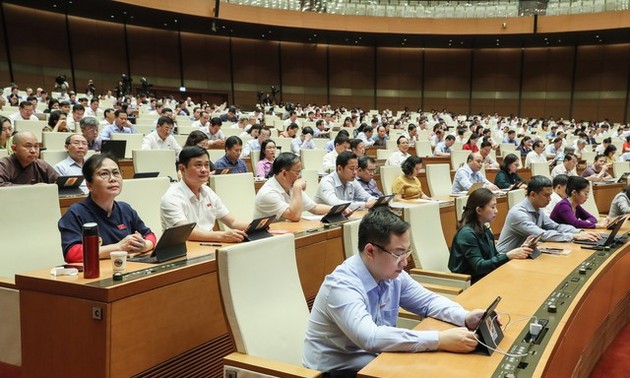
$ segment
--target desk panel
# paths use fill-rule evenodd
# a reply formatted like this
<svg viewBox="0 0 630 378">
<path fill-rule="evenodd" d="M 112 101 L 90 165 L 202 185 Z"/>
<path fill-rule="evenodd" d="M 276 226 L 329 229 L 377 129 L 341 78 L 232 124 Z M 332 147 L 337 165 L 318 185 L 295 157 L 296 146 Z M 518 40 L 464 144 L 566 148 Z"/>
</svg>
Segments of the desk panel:
<svg viewBox="0 0 630 378">
<path fill-rule="evenodd" d="M 53 277 L 45 270 L 15 276 L 21 295 L 22 357 L 22 370 L 25 377 L 75 376 L 112 377 L 152 374 L 159 371 L 168 376 L 184 376 L 194 372 L 214 377 L 221 370 L 223 357 L 233 351 L 219 293 L 216 260 L 189 260 L 189 265 L 108 286 L 105 281 L 112 276 L 111 261 L 101 260 L 101 277 L 97 279 L 84 279 L 82 275 Z M 299 223 L 285 222 L 275 223 L 272 228 L 296 233 L 296 260 L 306 299 L 311 304 L 325 276 L 344 260 L 341 227 L 324 227 L 319 221 L 304 221 Z M 216 247 L 201 246 L 199 242 L 188 242 L 189 259 L 215 252 Z M 148 264 L 128 262 L 128 272 L 149 268 Z M 92 309 L 101 308 L 102 320 L 92 319 Z"/>
<path fill-rule="evenodd" d="M 597 269 L 577 293 L 555 330 L 547 334 L 549 341 L 534 372 L 534 376 L 557 377 L 575 376 L 587 377 L 605 349 L 630 319 L 630 277 L 627 273 L 630 268 L 630 245 L 626 245 L 617 251 Z M 514 260 L 502 266 L 459 295 L 456 300 L 466 308 L 476 308 L 486 306 L 499 294 L 503 299 L 498 308 L 499 313 L 508 312 L 513 321 L 530 316 L 544 303 L 551 292 L 593 252 L 571 244 L 561 244 L 573 250 L 569 256 L 559 256 L 543 255 L 535 260 Z M 461 354 L 436 352 L 411 354 L 403 353 L 383 353 L 361 371 L 359 377 L 412 377 L 425 376 L 456 377 L 469 376 L 472 371 L 475 376 L 490 377 L 502 360 L 502 355 L 495 353 L 490 357 L 472 354 Z M 503 350 L 508 350 L 517 336 L 527 325 L 528 320 L 511 324 L 500 346 Z M 442 329 L 453 326 L 428 318 L 418 325 L 417 330 Z M 548 313 L 548 319 L 556 316 Z M 502 319 L 507 322 L 505 314 Z"/>
<path fill-rule="evenodd" d="M 626 185 L 622 183 L 613 183 L 609 184 L 593 184 L 593 195 L 597 205 L 598 210 L 600 214 L 607 214 L 610 210 L 610 206 L 615 195 L 619 193 L 623 188 Z"/>
</svg>

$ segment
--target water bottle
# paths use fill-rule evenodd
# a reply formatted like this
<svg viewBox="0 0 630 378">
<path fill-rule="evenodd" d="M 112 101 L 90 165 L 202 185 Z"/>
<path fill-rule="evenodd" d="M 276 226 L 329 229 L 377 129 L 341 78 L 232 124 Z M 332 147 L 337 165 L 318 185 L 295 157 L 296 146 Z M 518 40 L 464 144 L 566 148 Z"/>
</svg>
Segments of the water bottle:
<svg viewBox="0 0 630 378">
<path fill-rule="evenodd" d="M 82 232 L 83 240 L 83 254 L 84 274 L 84 278 L 98 278 L 100 275 L 99 243 L 98 227 L 97 223 L 84 223 Z"/>
</svg>

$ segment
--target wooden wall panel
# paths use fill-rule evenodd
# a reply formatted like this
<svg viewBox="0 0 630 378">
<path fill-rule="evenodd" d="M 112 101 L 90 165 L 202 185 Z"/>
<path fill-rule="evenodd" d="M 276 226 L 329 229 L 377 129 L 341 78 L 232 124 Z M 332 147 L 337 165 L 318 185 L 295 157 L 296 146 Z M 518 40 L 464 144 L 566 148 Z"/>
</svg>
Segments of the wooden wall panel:
<svg viewBox="0 0 630 378">
<path fill-rule="evenodd" d="M 547 117 L 551 116 L 567 118 L 569 115 L 572 79 L 574 62 L 573 61 L 574 49 L 570 47 L 556 47 L 552 48 L 536 48 L 526 49 L 524 58 L 522 115 L 531 115 L 535 117 Z"/>
<path fill-rule="evenodd" d="M 232 47 L 234 67 L 234 85 L 235 89 L 234 100 L 236 104 L 252 106 L 256 101 L 256 91 L 268 91 L 271 85 L 279 86 L 279 71 L 278 42 L 262 40 L 252 40 L 236 38 L 232 38 Z"/>
<path fill-rule="evenodd" d="M 496 113 L 505 114 L 516 113 L 518 109 L 518 100 L 520 80 L 521 49 L 500 49 L 483 49 L 475 50 L 473 58 L 473 76 L 471 107 L 472 113 Z"/>
<path fill-rule="evenodd" d="M 303 104 L 308 103 L 313 103 L 322 104 L 326 103 L 327 89 L 327 46 L 323 44 L 308 44 L 284 42 L 281 45 L 282 73 L 283 97 L 284 101 Z M 265 92 L 269 92 L 270 88 L 265 88 Z"/>
<path fill-rule="evenodd" d="M 191 88 L 206 89 L 212 92 L 229 92 L 231 89 L 230 82 L 229 39 L 213 36 L 193 34 L 194 33 L 182 33 L 182 56 L 184 72 L 184 81 L 186 86 Z"/>
<path fill-rule="evenodd" d="M 457 50 L 443 49 L 425 49 L 425 87 L 424 110 L 448 108 L 449 111 L 462 112 L 468 112 L 469 104 L 470 71 L 471 55 L 468 49 Z"/>
<path fill-rule="evenodd" d="M 122 74 L 127 72 L 123 25 L 75 17 L 69 17 L 72 40 L 72 46 L 77 86 L 77 91 L 85 92 L 89 78 L 93 80 L 98 93 L 105 93 L 109 90 L 113 90 Z M 138 83 L 137 77 L 134 82 Z"/>
<path fill-rule="evenodd" d="M 611 120 L 621 121 L 624 117 L 623 113 L 628 79 L 628 61 L 630 57 L 630 45 L 597 46 L 583 46 L 578 48 L 577 57 L 574 109 L 573 116 L 578 119 L 602 119 L 607 118 Z"/>
<path fill-rule="evenodd" d="M 370 47 L 340 46 L 330 46 L 329 53 L 331 104 L 335 106 L 344 105 L 348 107 L 372 107 L 374 100 L 374 48 Z"/>
<path fill-rule="evenodd" d="M 178 51 L 178 36 L 176 31 L 132 26 L 127 26 L 127 31 L 129 47 L 129 53 L 132 79 L 134 79 L 134 85 L 138 85 L 141 77 L 146 77 L 149 82 L 157 86 L 164 87 L 179 88 L 180 84 L 180 75 Z"/>
<path fill-rule="evenodd" d="M 377 85 L 378 91 L 377 107 L 381 108 L 400 109 L 407 107 L 417 109 L 421 105 L 422 82 L 422 60 L 423 50 L 419 48 L 377 48 Z"/>
<path fill-rule="evenodd" d="M 8 63 L 7 53 L 4 42 L 5 41 L 5 37 L 4 33 L 3 28 L 0 27 L 0 44 L 2 45 L 0 48 L 0 83 L 4 83 L 1 86 L 6 87 L 11 80 Z M 4 4 L 0 4 L 0 8 L 4 6 Z"/>
<path fill-rule="evenodd" d="M 4 8 L 12 59 L 14 76 L 16 82 L 22 89 L 28 86 L 52 89 L 55 77 L 61 74 L 66 74 L 71 84 L 70 66 L 65 24 L 65 16 L 60 14 L 35 10 L 3 3 Z"/>
</svg>

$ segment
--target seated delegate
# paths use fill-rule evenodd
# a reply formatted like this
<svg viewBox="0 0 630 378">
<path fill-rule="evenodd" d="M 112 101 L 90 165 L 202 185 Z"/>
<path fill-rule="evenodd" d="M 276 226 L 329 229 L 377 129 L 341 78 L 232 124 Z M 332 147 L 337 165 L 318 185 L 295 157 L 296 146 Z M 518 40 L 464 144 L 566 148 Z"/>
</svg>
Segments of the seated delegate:
<svg viewBox="0 0 630 378">
<path fill-rule="evenodd" d="M 63 255 L 66 262 L 81 262 L 83 258 L 82 231 L 83 223 L 97 222 L 101 244 L 99 250 L 99 258 L 109 258 L 111 252 L 118 251 L 125 251 L 131 254 L 141 254 L 151 251 L 156 243 L 156 237 L 144 223 L 135 210 L 127 203 L 114 200 L 121 192 L 123 185 L 122 173 L 115 159 L 107 154 L 97 154 L 89 158 L 85 163 L 82 168 L 89 192 L 87 199 L 71 206 L 58 222 L 58 227 L 61 234 Z"/>
<path fill-rule="evenodd" d="M 357 210 L 370 209 L 376 201 L 376 198 L 367 193 L 363 188 L 356 180 L 356 175 L 358 167 L 358 160 L 356 155 L 349 151 L 344 151 L 337 156 L 336 163 L 336 171 L 326 176 L 321 179 L 314 199 L 316 203 L 332 206 L 348 202 L 351 202 L 350 210 Z"/>
<path fill-rule="evenodd" d="M 481 170 L 483 163 L 483 157 L 478 153 L 471 153 L 467 158 L 466 164 L 459 168 L 456 173 L 453 181 L 452 192 L 455 193 L 459 193 L 468 191 L 474 183 L 482 182 L 483 186 L 493 191 L 499 190 L 499 188 L 489 181 L 483 174 Z"/>
<path fill-rule="evenodd" d="M 495 219 L 497 214 L 496 197 L 491 191 L 485 188 L 480 188 L 472 193 L 468 198 L 460 226 L 454 238 L 450 252 L 448 267 L 452 272 L 471 275 L 473 284 L 495 269 L 513 259 L 525 259 L 531 254 L 532 250 L 524 246 L 517 247 L 503 254 L 499 254 L 495 246 L 493 233 L 487 225 Z"/>
<path fill-rule="evenodd" d="M 410 225 L 384 207 L 377 207 L 362 218 L 359 227 L 358 253 L 346 260 L 326 277 L 315 299 L 307 326 L 303 352 L 303 365 L 323 372 L 325 377 L 355 377 L 356 373 L 383 352 L 419 352 L 439 350 L 463 353 L 471 352 L 478 345 L 472 332 L 480 320 L 483 310 L 467 311 L 458 304 L 424 288 L 404 271 L 410 251 Z M 417 331 L 395 327 L 400 307 L 423 317 L 433 317 L 457 326 L 439 330 Z"/>
<path fill-rule="evenodd" d="M 558 202 L 550 214 L 550 218 L 554 221 L 561 224 L 568 224 L 578 228 L 589 228 L 604 227 L 608 224 L 606 218 L 600 222 L 595 217 L 582 207 L 590 194 L 590 184 L 585 178 L 578 176 L 570 176 L 567 181 L 566 192 L 567 197 Z"/>
<path fill-rule="evenodd" d="M 626 185 L 613 199 L 610 208 L 608 216 L 611 219 L 617 216 L 630 213 L 630 185 Z"/>
<path fill-rule="evenodd" d="M 398 176 L 394 181 L 392 185 L 392 191 L 395 200 L 406 199 L 428 199 L 429 197 L 423 192 L 421 184 L 417 176 L 422 168 L 422 158 L 415 156 L 411 156 L 403 162 L 401 167 L 403 172 L 403 175 Z"/>
<path fill-rule="evenodd" d="M 267 180 L 258 192 L 255 199 L 255 210 L 254 217 L 257 218 L 269 215 L 276 215 L 277 219 L 296 221 L 300 220 L 304 210 L 316 215 L 324 215 L 330 210 L 330 206 L 315 203 L 308 195 L 305 191 L 307 183 L 301 176 L 301 164 L 300 157 L 290 152 L 282 152 L 275 158 L 272 168 L 274 176 Z M 317 183 L 310 183 L 311 186 Z"/>
<path fill-rule="evenodd" d="M 517 172 L 518 168 L 518 164 L 519 158 L 514 154 L 507 154 L 504 158 L 499 171 L 496 173 L 494 184 L 500 189 L 509 189 L 525 187 L 526 183 L 521 179 Z"/>
<path fill-rule="evenodd" d="M 181 152 L 178 167 L 182 179 L 169 187 L 161 200 L 161 221 L 163 229 L 194 222 L 197 224 L 189 236 L 190 240 L 204 241 L 237 242 L 243 241 L 246 235 L 244 231 L 249 224 L 239 220 L 232 215 L 216 193 L 207 184 L 211 171 L 208 151 L 200 146 L 185 147 Z M 224 231 L 213 231 L 217 219 L 230 228 Z"/>
<path fill-rule="evenodd" d="M 553 191 L 552 182 L 548 177 L 537 175 L 532 177 L 527 186 L 526 199 L 510 208 L 507 216 L 496 247 L 499 253 L 504 253 L 522 245 L 530 235 L 541 236 L 541 241 L 556 241 L 561 242 L 579 240 L 595 241 L 600 239 L 600 234 L 591 232 L 585 232 L 570 225 L 556 223 L 545 214 L 543 209 L 548 205 Z"/>
</svg>

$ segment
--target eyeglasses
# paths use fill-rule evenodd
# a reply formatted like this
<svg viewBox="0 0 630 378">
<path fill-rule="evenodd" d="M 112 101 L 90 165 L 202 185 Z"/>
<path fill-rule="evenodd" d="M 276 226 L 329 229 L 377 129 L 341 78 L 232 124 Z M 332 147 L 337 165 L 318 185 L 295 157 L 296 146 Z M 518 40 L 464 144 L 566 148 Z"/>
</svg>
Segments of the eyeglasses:
<svg viewBox="0 0 630 378">
<path fill-rule="evenodd" d="M 83 141 L 74 141 L 69 143 L 75 146 L 88 146 L 88 143 Z"/>
<path fill-rule="evenodd" d="M 103 170 L 95 174 L 103 180 L 108 180 L 112 177 L 117 178 L 121 178 L 122 176 L 122 171 L 118 170 L 114 170 L 110 171 Z"/>
<path fill-rule="evenodd" d="M 375 243 L 371 242 L 371 244 L 377 247 L 383 251 L 387 253 L 396 259 L 396 264 L 398 264 L 402 261 L 404 261 L 411 255 L 412 251 L 413 250 L 409 249 L 402 254 L 398 255 L 388 251 L 388 250 L 381 246 Z"/>
<path fill-rule="evenodd" d="M 9 131 L 9 132 L 13 130 L 13 128 L 11 127 L 2 127 L 2 131 L 5 132 L 5 131 Z"/>
</svg>

